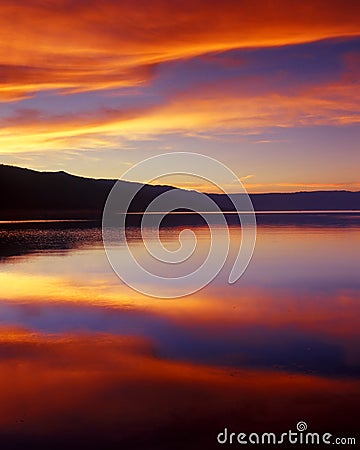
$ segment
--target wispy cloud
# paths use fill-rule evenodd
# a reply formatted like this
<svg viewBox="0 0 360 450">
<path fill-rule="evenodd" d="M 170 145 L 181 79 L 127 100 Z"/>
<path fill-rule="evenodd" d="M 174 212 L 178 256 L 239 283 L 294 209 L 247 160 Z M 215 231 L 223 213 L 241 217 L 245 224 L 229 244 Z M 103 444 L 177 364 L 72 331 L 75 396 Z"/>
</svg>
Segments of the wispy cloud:
<svg viewBox="0 0 360 450">
<path fill-rule="evenodd" d="M 204 133 L 210 140 L 213 133 L 224 133 L 244 131 L 245 134 L 273 127 L 283 128 L 322 125 L 340 126 L 360 123 L 360 85 L 358 81 L 350 83 L 340 80 L 336 83 L 311 86 L 294 91 L 292 95 L 269 91 L 261 96 L 236 95 L 236 92 L 224 91 L 220 83 L 216 90 L 199 89 L 178 95 L 161 105 L 125 110 L 110 110 L 100 109 L 95 111 L 64 115 L 45 114 L 40 111 L 21 109 L 14 116 L 1 120 L 0 141 L 1 153 L 57 150 L 61 148 L 75 148 L 79 147 L 100 148 L 112 147 L 124 145 L 127 140 L 141 140 L 172 133 Z"/>
<path fill-rule="evenodd" d="M 1 73 L 0 96 L 4 101 L 20 99 L 46 89 L 59 89 L 67 92 L 82 91 L 128 86 L 134 86 L 148 82 L 152 76 L 154 66 L 164 62 L 238 48 L 265 47 L 303 43 L 334 37 L 356 36 L 360 34 L 358 21 L 360 6 L 357 2 L 351 2 L 351 7 L 345 7 L 342 1 L 334 0 L 326 4 L 326 14 L 324 14 L 324 3 L 319 0 L 304 1 L 295 3 L 282 0 L 256 3 L 249 1 L 235 2 L 231 0 L 225 0 L 220 4 L 199 0 L 177 3 L 158 0 L 150 2 L 143 0 L 136 2 L 125 0 L 121 2 L 113 0 L 77 2 L 69 0 L 46 2 L 38 0 L 2 0 L 0 7 L 0 69 Z"/>
</svg>

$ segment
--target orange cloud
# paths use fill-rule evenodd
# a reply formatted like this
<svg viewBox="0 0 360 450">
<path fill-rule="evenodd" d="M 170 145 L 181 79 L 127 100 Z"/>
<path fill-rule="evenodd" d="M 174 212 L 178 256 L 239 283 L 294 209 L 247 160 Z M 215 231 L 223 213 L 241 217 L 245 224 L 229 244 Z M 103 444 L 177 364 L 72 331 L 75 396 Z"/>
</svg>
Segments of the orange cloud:
<svg viewBox="0 0 360 450">
<path fill-rule="evenodd" d="M 160 134 L 174 133 L 197 134 L 217 132 L 230 132 L 234 130 L 246 134 L 268 127 L 284 127 L 326 125 L 346 125 L 360 123 L 360 90 L 359 81 L 348 82 L 348 73 L 338 82 L 302 88 L 292 94 L 270 91 L 261 95 L 253 95 L 224 87 L 222 83 L 201 88 L 197 87 L 184 93 L 178 94 L 163 105 L 133 109 L 125 111 L 109 110 L 101 110 L 83 114 L 60 116 L 44 116 L 32 110 L 23 110 L 11 119 L 3 120 L 0 132 L 1 153 L 21 153 L 30 151 L 53 150 L 61 150 L 65 148 L 80 148 L 85 145 L 93 148 L 119 145 L 122 141 L 135 139 L 139 140 L 154 137 Z"/>
<path fill-rule="evenodd" d="M 258 2 L 225 0 L 220 4 L 198 0 L 178 3 L 159 0 L 134 2 L 126 1 L 118 2 L 113 0 L 78 2 L 67 0 L 45 2 L 38 0 L 19 1 L 3 0 L 0 6 L 0 68 L 2 75 L 0 85 L 0 97 L 5 101 L 22 98 L 43 89 L 58 89 L 80 91 L 137 85 L 146 82 L 151 76 L 153 65 L 167 61 L 237 48 L 264 47 L 302 43 L 340 36 L 358 36 L 360 32 L 359 22 L 360 6 L 358 2 L 348 2 L 345 8 L 342 1 L 332 0 L 325 5 L 321 0 L 302 1 L 295 4 L 284 0 Z"/>
</svg>

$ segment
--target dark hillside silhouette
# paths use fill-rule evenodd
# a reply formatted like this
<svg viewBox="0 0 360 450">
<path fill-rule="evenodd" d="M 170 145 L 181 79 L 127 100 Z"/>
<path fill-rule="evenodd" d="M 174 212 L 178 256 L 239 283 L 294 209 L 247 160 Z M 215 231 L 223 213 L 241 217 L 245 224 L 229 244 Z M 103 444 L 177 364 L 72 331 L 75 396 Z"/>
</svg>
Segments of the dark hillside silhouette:
<svg viewBox="0 0 360 450">
<path fill-rule="evenodd" d="M 0 219 L 15 218 L 41 218 L 45 217 L 64 218 L 77 217 L 81 218 L 100 217 L 107 197 L 116 180 L 86 178 L 72 175 L 65 172 L 43 172 L 6 165 L 0 165 L 0 184 L 1 194 Z M 277 211 L 286 210 L 290 211 L 305 210 L 360 210 L 360 192 L 338 191 L 317 191 L 313 192 L 251 194 L 251 198 L 256 211 Z M 131 206 L 132 211 L 140 212 L 144 211 L 149 203 L 160 194 L 170 189 L 176 189 L 170 186 L 160 186 L 143 185 Z M 234 210 L 233 205 L 227 196 L 220 194 L 209 194 L 223 210 Z M 122 181 L 124 193 L 134 191 L 141 185 L 134 183 Z M 197 195 L 196 191 L 186 191 L 178 189 L 180 197 Z"/>
</svg>

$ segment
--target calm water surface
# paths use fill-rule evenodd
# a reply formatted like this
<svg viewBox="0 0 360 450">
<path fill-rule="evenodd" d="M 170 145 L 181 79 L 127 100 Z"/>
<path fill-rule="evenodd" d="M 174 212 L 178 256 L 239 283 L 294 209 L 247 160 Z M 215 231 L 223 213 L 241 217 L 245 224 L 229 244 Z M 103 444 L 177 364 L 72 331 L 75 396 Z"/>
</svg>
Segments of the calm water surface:
<svg viewBox="0 0 360 450">
<path fill-rule="evenodd" d="M 236 285 L 227 285 L 228 266 L 208 287 L 193 295 L 177 300 L 152 299 L 135 292 L 122 283 L 112 271 L 103 250 L 100 229 L 93 223 L 0 223 L 0 435 L 3 448 L 53 448 L 206 449 L 217 448 L 216 435 L 226 427 L 236 432 L 288 431 L 302 419 L 311 430 L 355 437 L 359 430 L 360 374 L 360 215 L 342 215 L 260 220 L 256 250 L 247 271 Z M 176 249 L 180 228 L 168 227 L 161 232 L 165 245 Z M 200 258 L 209 246 L 208 229 L 194 226 L 198 238 Z M 129 229 L 131 244 L 141 260 L 143 250 L 138 229 Z M 232 248 L 234 253 L 240 240 L 238 229 L 234 226 L 231 230 Z M 222 240 L 223 230 L 218 228 L 216 238 Z"/>
</svg>

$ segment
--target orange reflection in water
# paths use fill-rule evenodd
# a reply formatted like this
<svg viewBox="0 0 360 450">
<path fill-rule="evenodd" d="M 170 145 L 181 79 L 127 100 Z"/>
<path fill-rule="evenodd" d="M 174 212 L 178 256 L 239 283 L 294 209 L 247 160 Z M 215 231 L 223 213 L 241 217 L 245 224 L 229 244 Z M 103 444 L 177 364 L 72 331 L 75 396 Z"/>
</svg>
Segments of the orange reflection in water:
<svg viewBox="0 0 360 450">
<path fill-rule="evenodd" d="M 17 271 L 0 273 L 1 299 L 16 304 L 71 304 L 83 306 L 103 307 L 120 311 L 131 310 L 153 314 L 185 326 L 191 325 L 200 329 L 207 330 L 211 334 L 216 330 L 223 333 L 230 328 L 245 325 L 264 325 L 278 329 L 285 326 L 291 326 L 311 332 L 319 333 L 340 338 L 360 336 L 359 320 L 360 312 L 359 293 L 357 289 L 347 288 L 334 289 L 330 292 L 314 291 L 310 295 L 308 291 L 300 292 L 287 287 L 266 288 L 247 286 L 212 285 L 200 292 L 185 298 L 170 300 L 148 298 L 123 285 L 114 275 L 93 277 L 85 280 L 75 279 L 64 275 L 30 274 Z"/>
<path fill-rule="evenodd" d="M 86 444 L 97 442 L 122 444 L 131 448 L 131 443 L 148 445 L 152 448 L 170 448 L 169 443 L 177 441 L 178 448 L 216 448 L 216 433 L 228 426 L 237 431 L 286 431 L 294 428 L 298 420 L 306 420 L 313 431 L 357 430 L 358 422 L 357 416 L 360 393 L 359 383 L 355 381 L 284 373 L 273 371 L 237 370 L 168 361 L 157 356 L 157 349 L 150 340 L 106 335 L 68 335 L 64 337 L 35 334 L 21 330 L 1 329 L 0 350 L 2 356 L 0 364 L 0 432 L 12 442 L 25 438 L 30 442 L 40 439 L 42 443 L 49 443 L 55 435 L 59 443 L 74 442 L 80 438 Z M 344 409 L 347 413 L 344 422 Z"/>
<path fill-rule="evenodd" d="M 260 229 L 257 250 L 244 278 L 231 287 L 223 274 L 207 288 L 191 296 L 176 300 L 149 299 L 129 289 L 111 272 L 103 251 L 97 247 L 34 254 L 3 261 L 0 276 L 0 305 L 3 323 L 9 326 L 0 330 L 0 431 L 5 448 L 85 448 L 150 448 L 206 449 L 217 448 L 215 435 L 227 426 L 235 431 L 286 431 L 294 428 L 299 420 L 306 420 L 310 430 L 344 434 L 358 429 L 360 387 L 358 379 L 360 364 L 359 343 L 360 305 L 356 266 L 360 241 L 358 229 Z M 172 231 L 168 238 L 172 243 L 177 234 Z M 240 237 L 235 234 L 235 245 Z"/>
</svg>

